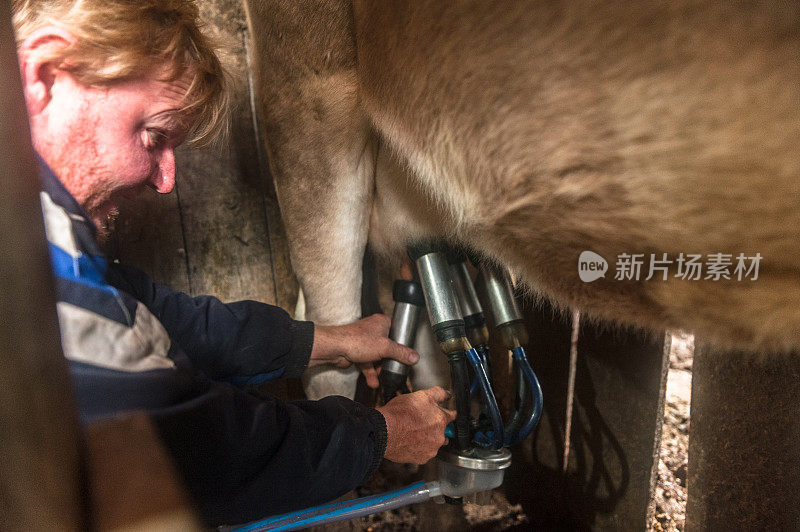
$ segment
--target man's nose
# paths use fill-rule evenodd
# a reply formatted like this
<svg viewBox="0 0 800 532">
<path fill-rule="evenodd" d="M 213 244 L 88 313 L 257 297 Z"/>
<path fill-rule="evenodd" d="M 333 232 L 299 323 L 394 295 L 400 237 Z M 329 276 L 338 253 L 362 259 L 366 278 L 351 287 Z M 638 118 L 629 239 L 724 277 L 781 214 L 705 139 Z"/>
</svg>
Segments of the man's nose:
<svg viewBox="0 0 800 532">
<path fill-rule="evenodd" d="M 174 188 L 176 171 L 175 166 L 175 159 L 173 149 L 169 148 L 162 151 L 157 162 L 157 168 L 153 176 L 150 181 L 150 186 L 158 192 L 166 194 L 171 192 Z"/>
</svg>

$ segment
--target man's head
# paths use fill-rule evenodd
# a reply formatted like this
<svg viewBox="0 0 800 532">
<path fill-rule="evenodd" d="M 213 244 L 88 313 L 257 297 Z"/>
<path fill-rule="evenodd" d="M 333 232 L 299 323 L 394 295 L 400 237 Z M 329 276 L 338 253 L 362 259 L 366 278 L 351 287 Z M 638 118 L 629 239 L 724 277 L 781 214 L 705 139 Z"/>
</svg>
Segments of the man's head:
<svg viewBox="0 0 800 532">
<path fill-rule="evenodd" d="M 213 50 L 199 28 L 197 8 L 193 0 L 12 0 L 18 52 L 34 147 L 101 229 L 120 196 L 133 196 L 147 186 L 168 193 L 174 185 L 175 169 L 173 149 L 186 140 L 199 145 L 212 140 L 225 124 L 227 113 L 227 96 L 224 72 Z"/>
</svg>

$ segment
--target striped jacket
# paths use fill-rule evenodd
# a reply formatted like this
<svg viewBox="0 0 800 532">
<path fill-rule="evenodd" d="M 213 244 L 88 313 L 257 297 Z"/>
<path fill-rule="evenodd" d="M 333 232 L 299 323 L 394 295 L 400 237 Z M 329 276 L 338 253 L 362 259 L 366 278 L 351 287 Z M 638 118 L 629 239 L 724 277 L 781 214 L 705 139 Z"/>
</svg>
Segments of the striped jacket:
<svg viewBox="0 0 800 532">
<path fill-rule="evenodd" d="M 192 297 L 152 282 L 147 275 L 134 268 L 106 261 L 97 245 L 95 225 L 48 167 L 41 163 L 41 200 L 58 298 L 57 307 L 64 354 L 69 361 L 81 419 L 86 422 L 133 410 L 144 410 L 150 415 L 204 518 L 211 524 L 238 523 L 331 500 L 359 485 L 378 465 L 385 449 L 386 425 L 381 413 L 339 396 L 318 401 L 284 402 L 251 394 L 241 387 L 281 377 L 298 377 L 307 365 L 313 341 L 313 323 L 292 320 L 281 308 L 253 301 L 225 304 L 210 296 Z"/>
</svg>

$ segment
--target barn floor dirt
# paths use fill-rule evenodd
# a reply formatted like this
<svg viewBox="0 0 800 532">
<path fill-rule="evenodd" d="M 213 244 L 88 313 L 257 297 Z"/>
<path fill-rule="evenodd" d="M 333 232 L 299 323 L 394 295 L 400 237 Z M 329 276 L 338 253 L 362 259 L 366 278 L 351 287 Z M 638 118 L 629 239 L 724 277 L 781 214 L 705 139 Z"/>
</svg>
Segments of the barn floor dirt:
<svg viewBox="0 0 800 532">
<path fill-rule="evenodd" d="M 693 355 L 693 337 L 688 335 L 673 335 L 658 472 L 658 480 L 655 492 L 655 513 L 648 526 L 649 531 L 665 532 L 682 531 L 684 526 L 686 502 L 686 483 L 691 375 Z M 526 530 L 529 520 L 520 504 L 511 504 L 499 490 L 486 494 L 479 504 L 469 502 L 460 507 L 445 504 L 425 503 L 313 529 L 326 532 L 364 530 L 372 532 L 428 529 L 436 523 L 435 530 L 472 530 L 485 531 Z M 363 496 L 389 490 L 419 479 L 422 472 L 424 478 L 433 478 L 433 470 L 421 471 L 414 467 L 385 463 L 368 484 L 350 496 Z"/>
</svg>

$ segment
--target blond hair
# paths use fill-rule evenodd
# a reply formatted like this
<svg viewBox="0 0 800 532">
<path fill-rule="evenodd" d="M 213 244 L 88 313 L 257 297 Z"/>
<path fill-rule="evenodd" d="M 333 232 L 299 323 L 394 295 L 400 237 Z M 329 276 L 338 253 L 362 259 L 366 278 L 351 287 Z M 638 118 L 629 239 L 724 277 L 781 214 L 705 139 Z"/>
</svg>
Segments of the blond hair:
<svg viewBox="0 0 800 532">
<path fill-rule="evenodd" d="M 51 53 L 45 60 L 57 62 L 60 68 L 67 70 L 80 82 L 86 85 L 105 85 L 150 74 L 156 66 L 167 65 L 167 81 L 178 79 L 189 69 L 193 78 L 180 113 L 193 118 L 186 140 L 195 145 L 206 145 L 228 127 L 228 77 L 220 62 L 210 41 L 201 31 L 198 8 L 194 0 L 12 0 L 13 22 L 18 46 L 37 29 L 48 24 L 64 29 L 76 37 L 75 43 Z"/>
</svg>

